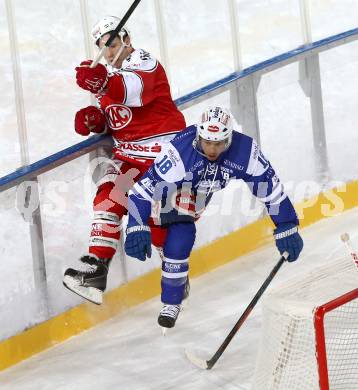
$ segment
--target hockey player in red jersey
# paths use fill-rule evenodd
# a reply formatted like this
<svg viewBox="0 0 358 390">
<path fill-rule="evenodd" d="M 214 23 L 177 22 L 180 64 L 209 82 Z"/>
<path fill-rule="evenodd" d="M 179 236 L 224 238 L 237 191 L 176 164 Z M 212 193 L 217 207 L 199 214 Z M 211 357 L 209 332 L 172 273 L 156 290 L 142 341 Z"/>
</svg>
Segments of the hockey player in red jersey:
<svg viewBox="0 0 358 390">
<path fill-rule="evenodd" d="M 80 258 L 85 268 L 80 270 L 70 268 L 65 271 L 63 282 L 66 287 L 85 298 L 97 304 L 102 303 L 102 294 L 106 287 L 109 264 L 116 251 L 120 239 L 122 217 L 127 213 L 127 191 L 146 171 L 161 150 L 163 144 L 169 142 L 179 130 L 185 128 L 185 120 L 173 101 L 165 72 L 161 64 L 146 51 L 132 47 L 129 31 L 124 27 L 108 48 L 105 54 L 106 66 L 100 64 L 90 69 L 91 61 L 83 61 L 76 69 L 77 84 L 83 89 L 92 92 L 97 100 L 97 106 L 90 106 L 77 111 L 75 118 L 75 131 L 85 136 L 91 133 L 108 133 L 112 135 L 114 143 L 111 167 L 97 184 L 98 188 L 94 201 L 94 213 L 88 254 Z M 109 38 L 111 32 L 116 28 L 120 21 L 116 16 L 105 16 L 92 29 L 92 35 L 97 46 L 101 49 Z M 165 230 L 152 226 L 152 240 L 154 245 L 161 246 L 165 238 Z"/>
</svg>

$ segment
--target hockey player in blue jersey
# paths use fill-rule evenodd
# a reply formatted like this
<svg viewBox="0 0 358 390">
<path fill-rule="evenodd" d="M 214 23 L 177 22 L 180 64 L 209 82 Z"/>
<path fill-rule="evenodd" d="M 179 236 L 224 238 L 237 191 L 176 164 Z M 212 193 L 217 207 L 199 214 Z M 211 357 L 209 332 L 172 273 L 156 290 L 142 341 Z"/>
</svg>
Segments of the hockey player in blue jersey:
<svg viewBox="0 0 358 390">
<path fill-rule="evenodd" d="M 181 308 L 189 267 L 188 260 L 194 244 L 196 232 L 195 221 L 208 204 L 214 192 L 224 188 L 233 179 L 242 179 L 247 183 L 252 193 L 265 204 L 267 211 L 275 225 L 274 236 L 278 250 L 282 255 L 286 250 L 289 254 L 288 261 L 296 261 L 303 247 L 303 241 L 298 232 L 298 219 L 292 204 L 284 191 L 283 187 L 270 163 L 264 156 L 254 139 L 233 129 L 233 120 L 229 111 L 219 107 L 212 107 L 204 112 L 199 124 L 190 126 L 176 136 L 161 152 L 150 169 L 134 186 L 129 196 L 129 215 L 125 245 L 125 250 L 128 255 L 143 261 L 151 255 L 151 240 L 148 219 L 157 213 L 157 223 L 167 227 L 167 236 L 164 247 L 164 259 L 162 263 L 161 298 L 163 306 L 158 318 L 158 323 L 163 327 L 170 328 L 174 326 Z"/>
</svg>

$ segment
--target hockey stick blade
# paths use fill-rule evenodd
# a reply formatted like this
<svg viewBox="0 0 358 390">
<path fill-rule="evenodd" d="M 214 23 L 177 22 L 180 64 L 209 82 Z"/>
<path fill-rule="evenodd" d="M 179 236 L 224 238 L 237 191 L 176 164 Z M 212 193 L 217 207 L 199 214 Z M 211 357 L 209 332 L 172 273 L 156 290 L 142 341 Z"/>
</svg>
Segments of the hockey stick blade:
<svg viewBox="0 0 358 390">
<path fill-rule="evenodd" d="M 225 350 L 233 338 L 247 318 L 252 311 L 256 304 L 259 300 L 283 264 L 287 259 L 289 255 L 287 252 L 284 252 L 280 259 L 274 267 L 258 291 L 241 316 L 225 339 L 212 357 L 208 360 L 204 360 L 199 358 L 192 353 L 185 349 L 185 353 L 188 359 L 196 366 L 200 368 L 209 370 L 214 366 Z"/>
<path fill-rule="evenodd" d="M 188 359 L 191 363 L 199 368 L 204 369 L 209 369 L 208 361 L 199 358 L 189 350 L 187 349 L 185 349 L 185 354 Z"/>
</svg>

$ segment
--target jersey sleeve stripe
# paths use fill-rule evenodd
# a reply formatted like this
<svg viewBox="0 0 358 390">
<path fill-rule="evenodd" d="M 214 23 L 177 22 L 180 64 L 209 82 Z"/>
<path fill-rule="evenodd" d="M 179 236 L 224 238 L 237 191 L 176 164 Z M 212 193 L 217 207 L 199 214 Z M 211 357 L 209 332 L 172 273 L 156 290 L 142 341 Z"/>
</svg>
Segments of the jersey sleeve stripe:
<svg viewBox="0 0 358 390">
<path fill-rule="evenodd" d="M 265 197 L 261 197 L 258 195 L 256 195 L 258 199 L 263 202 L 267 202 L 271 201 L 281 194 L 283 190 L 283 187 L 281 183 L 276 183 L 278 184 L 274 187 L 269 195 Z"/>
<path fill-rule="evenodd" d="M 177 279 L 185 277 L 188 275 L 188 271 L 182 272 L 173 273 L 169 273 L 164 271 L 162 271 L 162 276 L 169 279 Z"/>
<path fill-rule="evenodd" d="M 127 93 L 127 87 L 123 76 L 122 79 L 122 80 L 124 88 L 124 96 L 122 104 L 126 104 L 125 103 L 127 99 L 128 94 Z"/>
<path fill-rule="evenodd" d="M 269 205 L 271 206 L 280 204 L 281 202 L 287 198 L 287 194 L 286 193 L 282 193 L 280 197 L 270 202 Z"/>
<path fill-rule="evenodd" d="M 123 78 L 126 90 L 126 94 L 124 104 L 130 107 L 139 107 L 143 105 L 142 103 L 143 83 L 142 79 L 137 73 L 133 72 L 126 72 L 121 73 Z"/>
</svg>

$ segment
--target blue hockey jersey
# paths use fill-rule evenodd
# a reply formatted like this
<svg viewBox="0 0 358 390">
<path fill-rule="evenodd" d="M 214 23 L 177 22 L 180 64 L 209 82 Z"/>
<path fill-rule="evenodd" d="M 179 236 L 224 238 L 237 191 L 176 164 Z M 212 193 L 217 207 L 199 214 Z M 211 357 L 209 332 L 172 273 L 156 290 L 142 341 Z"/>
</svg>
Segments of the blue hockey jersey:
<svg viewBox="0 0 358 390">
<path fill-rule="evenodd" d="M 218 191 L 226 187 L 231 180 L 240 179 L 246 182 L 253 194 L 265 204 L 267 210 L 275 225 L 285 222 L 290 222 L 298 225 L 298 220 L 292 204 L 287 196 L 281 183 L 269 161 L 263 155 L 256 141 L 247 135 L 234 131 L 231 144 L 227 150 L 222 153 L 216 161 L 210 162 L 200 151 L 200 145 L 196 145 L 196 126 L 192 125 L 181 132 L 169 143 L 165 145 L 149 170 L 135 185 L 130 193 L 130 201 L 134 203 L 143 222 L 149 218 L 151 205 L 158 201 L 164 201 L 169 198 L 171 194 L 184 188 L 189 189 L 196 199 L 198 211 L 203 209 L 209 202 L 214 192 Z"/>
</svg>

